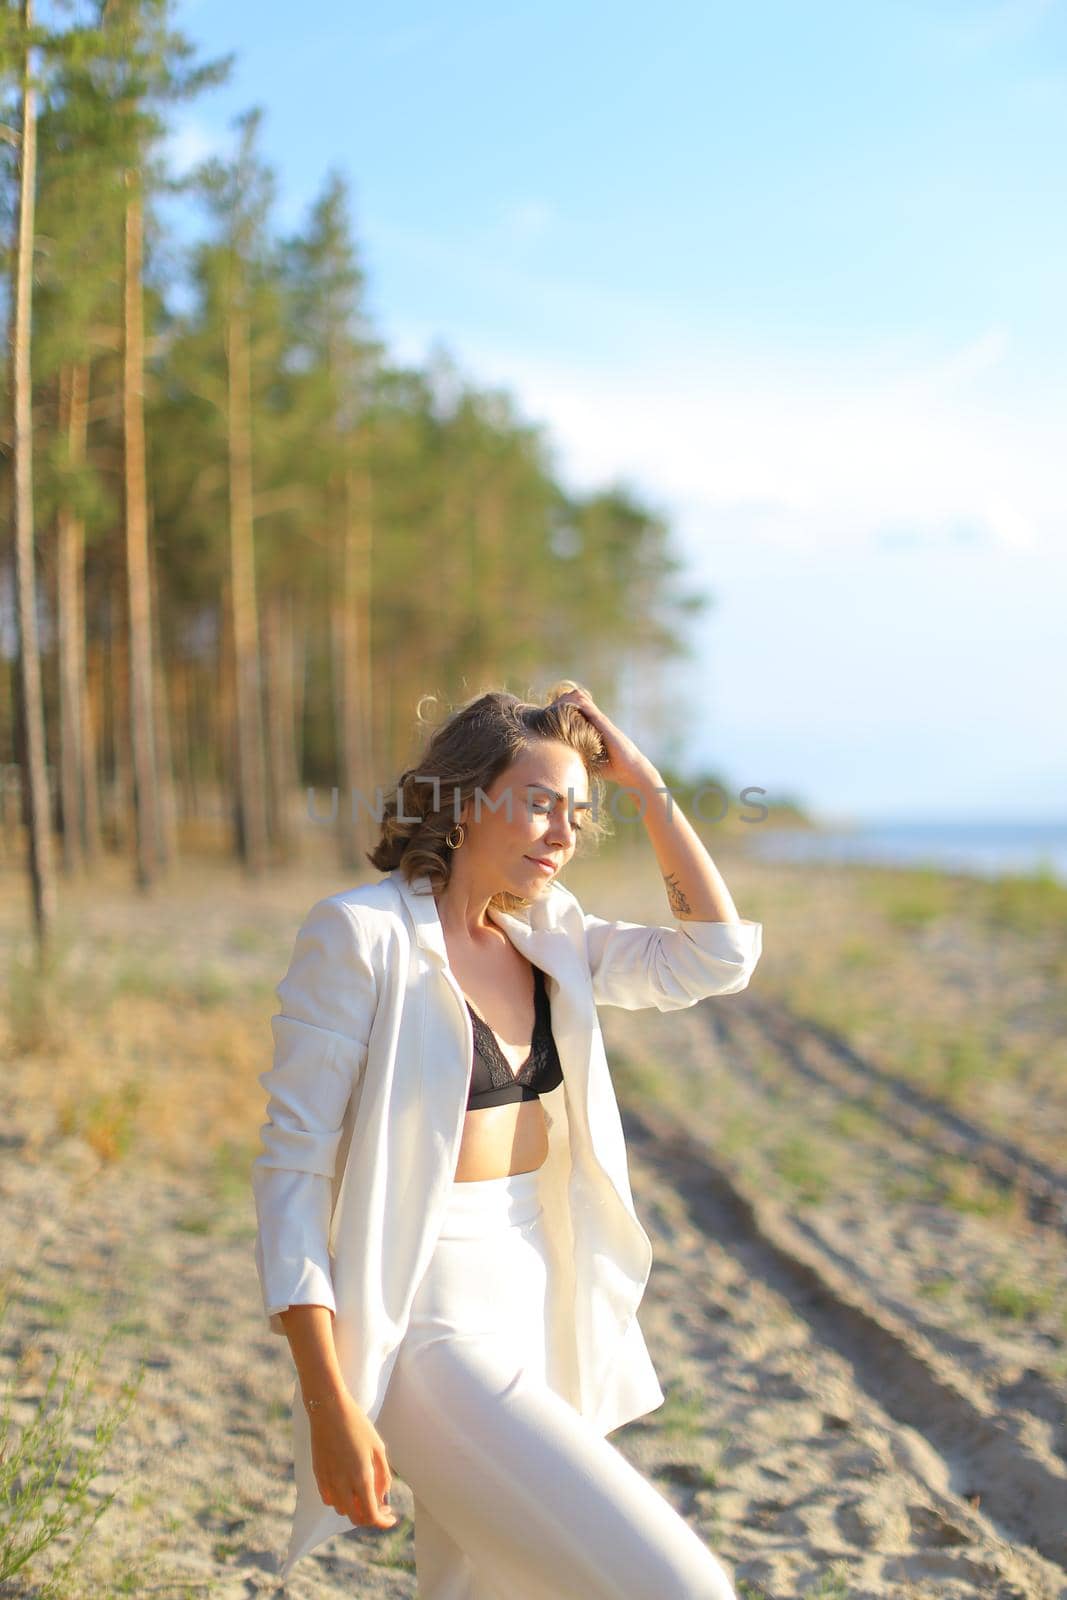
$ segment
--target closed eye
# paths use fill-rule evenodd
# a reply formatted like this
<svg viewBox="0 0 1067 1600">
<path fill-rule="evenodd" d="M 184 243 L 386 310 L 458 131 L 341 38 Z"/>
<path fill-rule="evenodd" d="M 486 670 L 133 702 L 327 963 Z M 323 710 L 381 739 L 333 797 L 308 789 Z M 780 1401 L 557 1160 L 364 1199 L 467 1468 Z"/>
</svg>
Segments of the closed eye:
<svg viewBox="0 0 1067 1600">
<path fill-rule="evenodd" d="M 542 814 L 546 814 L 552 810 L 553 802 L 534 802 L 532 809 Z M 575 832 L 582 832 L 583 825 L 574 819 L 572 826 Z"/>
</svg>

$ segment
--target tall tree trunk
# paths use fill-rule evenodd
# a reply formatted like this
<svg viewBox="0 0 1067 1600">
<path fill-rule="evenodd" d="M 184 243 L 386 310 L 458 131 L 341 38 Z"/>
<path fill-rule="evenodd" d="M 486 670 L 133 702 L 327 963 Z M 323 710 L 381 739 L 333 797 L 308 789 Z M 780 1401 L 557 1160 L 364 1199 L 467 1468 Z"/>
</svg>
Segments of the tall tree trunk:
<svg viewBox="0 0 1067 1600">
<path fill-rule="evenodd" d="M 109 647 L 111 720 L 113 767 L 111 790 L 112 825 L 115 848 L 119 853 L 127 853 L 130 847 L 134 825 L 134 781 L 131 742 L 129 640 L 126 600 L 127 592 L 120 569 L 116 567 L 113 574 L 109 599 L 110 643 Z"/>
<path fill-rule="evenodd" d="M 296 785 L 301 787 L 304 770 L 304 721 L 308 668 L 308 624 L 303 605 L 298 610 L 294 601 L 293 612 L 293 715 L 294 772 Z M 304 797 L 302 793 L 301 815 L 303 810 Z"/>
<path fill-rule="evenodd" d="M 8 747 L 12 753 L 11 763 L 0 763 L 0 860 L 6 862 L 10 856 L 13 863 L 18 859 L 19 838 L 17 814 L 13 817 L 13 803 L 17 790 L 18 768 L 16 764 L 16 662 L 0 661 L 0 683 L 2 690 L 0 697 L 0 724 L 8 738 Z M 6 564 L 0 566 L 0 578 L 6 578 Z"/>
<path fill-rule="evenodd" d="M 385 640 L 380 648 L 373 604 L 368 619 L 368 648 L 372 673 L 368 686 L 369 702 L 368 707 L 371 726 L 370 744 L 375 765 L 375 781 L 387 785 L 393 777 L 393 756 L 389 722 L 390 711 L 388 690 L 389 670 L 389 640 Z"/>
<path fill-rule="evenodd" d="M 63 818 L 64 871 L 74 877 L 84 868 L 88 851 L 86 777 L 91 763 L 84 748 L 87 727 L 84 595 L 84 523 L 68 502 L 58 508 L 57 597 L 60 689 L 60 775 Z M 59 426 L 66 435 L 70 464 L 75 467 L 84 462 L 87 427 L 88 363 L 65 363 L 59 373 Z"/>
<path fill-rule="evenodd" d="M 393 705 L 394 699 L 393 688 L 394 684 L 393 667 L 395 660 L 395 645 L 389 643 L 383 653 L 379 652 L 374 659 L 383 663 L 375 689 L 374 709 L 380 730 L 376 747 L 385 763 L 383 782 L 389 782 L 399 770 L 401 765 L 398 756 Z"/>
<path fill-rule="evenodd" d="M 231 576 L 231 593 L 235 673 L 239 795 L 242 818 L 243 859 L 251 873 L 260 873 L 267 865 L 268 838 L 267 833 L 260 660 L 258 633 L 254 554 L 250 366 L 247 317 L 242 289 L 231 300 L 227 325 Z"/>
<path fill-rule="evenodd" d="M 499 473 L 491 473 L 477 491 L 474 519 L 473 565 L 478 625 L 476 654 L 473 661 L 473 691 L 479 692 L 500 682 L 508 641 L 501 636 L 499 619 L 510 610 L 503 580 L 504 566 L 505 522 L 502 481 Z"/>
<path fill-rule="evenodd" d="M 18 164 L 19 172 L 17 244 L 10 338 L 10 366 L 13 388 L 13 520 L 15 529 L 16 609 L 18 627 L 24 758 L 23 763 L 29 818 L 29 864 L 38 959 L 42 961 L 50 938 L 55 909 L 55 887 L 36 605 L 32 460 L 32 388 L 30 354 L 34 236 L 34 206 L 36 171 L 36 94 L 32 83 L 33 53 L 27 46 L 23 59 L 22 122 Z M 21 23 L 25 34 L 33 25 L 32 0 L 21 0 Z"/>
<path fill-rule="evenodd" d="M 344 701 L 345 605 L 344 582 L 345 558 L 343 540 L 339 547 L 331 541 L 330 554 L 331 566 L 335 571 L 330 587 L 329 599 L 330 675 L 333 733 L 334 766 L 326 786 L 329 792 L 336 786 L 338 794 L 334 828 L 340 860 L 347 866 L 352 858 L 347 837 L 349 803 L 344 791 L 343 767 L 346 738 L 344 724 Z M 332 792 L 324 801 L 325 809 L 332 807 Z"/>
<path fill-rule="evenodd" d="M 355 446 L 345 477 L 345 508 L 342 637 L 342 752 L 344 819 L 348 834 L 346 865 L 360 865 L 376 833 L 373 814 L 376 798 L 371 777 L 374 762 L 370 748 L 369 629 L 369 582 L 372 530 L 372 516 L 369 469 L 360 445 Z"/>
<path fill-rule="evenodd" d="M 103 709 L 103 645 L 89 648 L 85 617 L 83 584 L 82 589 L 82 635 L 86 642 L 84 691 L 82 696 L 83 728 L 80 744 L 83 758 L 82 788 L 85 822 L 85 856 L 90 869 L 103 855 L 98 752 L 102 749 Z M 81 569 L 84 576 L 84 560 Z"/>
<path fill-rule="evenodd" d="M 235 700 L 237 675 L 233 636 L 233 607 L 231 595 L 232 585 L 228 579 L 222 584 L 221 615 L 217 669 L 217 742 L 219 754 L 217 787 L 219 811 L 232 819 L 234 851 L 240 861 L 245 859 L 244 817 L 239 794 L 239 771 L 237 717 Z"/>
<path fill-rule="evenodd" d="M 147 502 L 144 421 L 144 350 L 142 264 L 143 248 L 143 204 L 137 171 L 129 169 L 126 175 L 128 193 L 125 217 L 125 252 L 123 374 L 124 471 L 126 499 L 125 533 L 128 593 L 131 738 L 135 782 L 136 874 L 139 887 L 149 887 L 157 875 L 158 802 L 154 728 L 150 592 L 148 568 Z"/>
<path fill-rule="evenodd" d="M 199 822 L 204 814 L 206 794 L 213 788 L 218 792 L 218 734 L 209 717 L 201 715 L 200 707 L 202 697 L 201 670 L 195 660 L 186 663 L 186 706 L 185 740 L 188 754 L 189 794 L 191 815 Z M 208 769 L 206 779 L 202 777 L 204 764 Z M 201 831 L 197 828 L 196 833 L 198 839 Z"/>
<path fill-rule="evenodd" d="M 60 752 L 59 767 L 62 820 L 62 847 L 63 869 L 68 878 L 76 876 L 83 866 L 80 743 L 82 722 L 79 712 L 74 630 L 76 606 L 73 593 L 77 583 L 76 560 L 75 518 L 69 502 L 57 507 L 57 554 L 56 593 L 59 663 Z M 70 435 L 70 412 L 72 408 L 73 370 L 71 363 L 63 363 L 58 374 L 58 423 L 60 433 Z"/>
<path fill-rule="evenodd" d="M 171 698 L 175 787 L 180 839 L 180 824 L 188 821 L 194 814 L 194 805 L 190 766 L 189 703 L 189 662 L 177 661 L 172 666 L 171 673 L 173 686 Z"/>
<path fill-rule="evenodd" d="M 441 590 L 441 617 L 439 646 L 436 657 L 438 682 L 450 690 L 459 677 L 465 622 L 470 592 L 466 580 L 466 543 L 468 536 L 463 499 L 454 475 L 447 475 L 439 500 L 439 539 Z"/>
<path fill-rule="evenodd" d="M 294 710 L 294 653 L 293 599 L 291 593 L 276 590 L 267 602 L 264 613 L 264 639 L 267 680 L 269 787 L 273 835 L 279 860 L 289 861 L 298 853 L 293 826 L 293 809 L 297 786 Z"/>
<path fill-rule="evenodd" d="M 156 734 L 155 767 L 157 773 L 158 813 L 159 828 L 157 844 L 160 860 L 168 864 L 176 861 L 178 853 L 176 802 L 170 738 L 170 718 L 168 705 L 162 633 L 162 613 L 159 601 L 158 578 L 153 552 L 154 538 L 149 553 L 149 572 L 152 612 L 155 622 L 153 657 L 154 720 Z"/>
</svg>

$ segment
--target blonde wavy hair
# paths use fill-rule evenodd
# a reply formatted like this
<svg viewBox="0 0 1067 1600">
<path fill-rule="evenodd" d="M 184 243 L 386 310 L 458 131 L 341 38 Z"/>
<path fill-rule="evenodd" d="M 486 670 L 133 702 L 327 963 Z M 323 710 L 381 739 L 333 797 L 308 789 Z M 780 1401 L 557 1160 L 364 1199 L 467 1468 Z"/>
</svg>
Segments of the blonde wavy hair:
<svg viewBox="0 0 1067 1600">
<path fill-rule="evenodd" d="M 480 789 L 484 793 L 536 740 L 555 740 L 572 748 L 582 761 L 589 779 L 592 808 L 582 815 L 581 849 L 611 830 L 606 818 L 604 781 L 596 774 L 609 758 L 600 734 L 573 703 L 555 704 L 557 697 L 581 685 L 562 679 L 547 692 L 542 703 L 526 700 L 504 690 L 490 690 L 453 709 L 433 730 L 416 763 L 402 772 L 384 802 L 379 842 L 366 854 L 372 865 L 385 873 L 399 866 L 408 882 L 425 872 L 438 893 L 450 882 L 453 849 L 446 840 L 464 803 Z M 519 910 L 532 902 L 502 890 L 489 903 L 505 911 Z M 430 696 L 419 702 L 416 719 L 423 725 L 422 706 Z M 439 806 L 433 806 L 437 789 Z"/>
</svg>

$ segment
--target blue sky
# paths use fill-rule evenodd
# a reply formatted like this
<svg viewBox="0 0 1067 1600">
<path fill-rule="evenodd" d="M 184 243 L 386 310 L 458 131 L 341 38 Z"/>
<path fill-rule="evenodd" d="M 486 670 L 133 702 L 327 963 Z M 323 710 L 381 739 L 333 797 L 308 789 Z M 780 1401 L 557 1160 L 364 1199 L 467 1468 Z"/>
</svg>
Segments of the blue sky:
<svg viewBox="0 0 1067 1600">
<path fill-rule="evenodd" d="M 583 5 L 317 3 L 298 14 L 272 0 L 183 0 L 175 19 L 205 55 L 238 52 L 233 82 L 180 111 L 170 148 L 176 167 L 229 144 L 231 117 L 255 103 L 265 108 L 262 151 L 279 173 L 278 228 L 298 226 L 332 166 L 348 175 L 374 322 L 393 355 L 417 363 L 441 342 L 473 379 L 509 388 L 527 418 L 545 423 L 563 480 L 582 489 L 618 480 L 634 486 L 668 517 L 696 582 L 715 602 L 691 635 L 698 659 L 660 685 L 686 727 L 686 754 L 748 784 L 801 797 L 822 817 L 1055 817 L 1067 812 L 1067 627 L 1067 320 L 1067 0 L 866 0 L 862 3 Z M 634 732 L 663 760 L 637 700 L 627 696 Z"/>
</svg>

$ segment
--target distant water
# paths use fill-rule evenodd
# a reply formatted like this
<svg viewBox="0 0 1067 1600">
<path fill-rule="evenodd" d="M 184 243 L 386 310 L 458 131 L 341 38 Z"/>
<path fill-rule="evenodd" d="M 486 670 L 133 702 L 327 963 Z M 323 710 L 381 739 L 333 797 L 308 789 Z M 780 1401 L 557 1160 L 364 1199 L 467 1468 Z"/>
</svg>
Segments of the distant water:
<svg viewBox="0 0 1067 1600">
<path fill-rule="evenodd" d="M 885 865 L 928 866 L 977 875 L 1032 874 L 1047 870 L 1060 882 L 1067 882 L 1067 823 L 1015 823 L 937 821 L 860 824 L 850 828 L 805 829 L 750 827 L 751 848 L 761 859 L 791 861 L 850 861 Z"/>
</svg>

